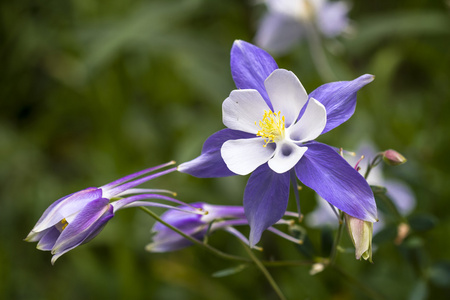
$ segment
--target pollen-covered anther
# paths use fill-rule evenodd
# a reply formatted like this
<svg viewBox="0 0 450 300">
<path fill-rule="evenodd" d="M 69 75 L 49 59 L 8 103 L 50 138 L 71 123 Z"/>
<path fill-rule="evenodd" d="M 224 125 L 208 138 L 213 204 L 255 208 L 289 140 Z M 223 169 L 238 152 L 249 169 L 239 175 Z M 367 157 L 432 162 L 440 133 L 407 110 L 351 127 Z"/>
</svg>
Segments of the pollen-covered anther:
<svg viewBox="0 0 450 300">
<path fill-rule="evenodd" d="M 59 232 L 62 232 L 68 225 L 69 224 L 65 218 L 63 219 L 58 223 L 54 226 L 57 228 Z"/>
<path fill-rule="evenodd" d="M 264 115 L 261 121 L 259 121 L 259 126 L 262 129 L 258 131 L 256 135 L 262 137 L 265 142 L 264 147 L 266 147 L 268 143 L 274 143 L 279 140 L 284 138 L 285 130 L 285 117 L 281 115 L 280 111 L 276 114 L 271 111 L 264 110 Z"/>
</svg>

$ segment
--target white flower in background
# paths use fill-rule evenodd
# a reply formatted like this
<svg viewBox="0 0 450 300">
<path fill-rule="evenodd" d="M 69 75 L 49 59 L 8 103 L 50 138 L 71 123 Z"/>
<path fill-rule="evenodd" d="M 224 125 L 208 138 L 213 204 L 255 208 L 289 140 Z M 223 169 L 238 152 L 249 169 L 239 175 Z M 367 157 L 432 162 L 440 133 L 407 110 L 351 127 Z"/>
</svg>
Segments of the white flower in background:
<svg viewBox="0 0 450 300">
<path fill-rule="evenodd" d="M 286 52 L 292 46 L 308 35 L 310 31 L 314 28 L 326 37 L 335 37 L 341 33 L 349 27 L 349 20 L 347 15 L 350 8 L 348 4 L 342 1 L 314 0 L 265 0 L 268 11 L 260 23 L 255 39 L 256 44 L 265 49 L 271 52 L 280 53 Z"/>
</svg>

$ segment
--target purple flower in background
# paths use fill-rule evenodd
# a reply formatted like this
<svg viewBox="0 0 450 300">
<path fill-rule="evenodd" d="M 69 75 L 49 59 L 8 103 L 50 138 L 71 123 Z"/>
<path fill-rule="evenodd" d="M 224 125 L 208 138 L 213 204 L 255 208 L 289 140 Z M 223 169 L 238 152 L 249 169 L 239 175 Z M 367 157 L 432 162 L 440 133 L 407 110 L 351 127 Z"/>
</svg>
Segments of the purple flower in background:
<svg viewBox="0 0 450 300">
<path fill-rule="evenodd" d="M 198 202 L 191 205 L 209 213 L 202 215 L 187 212 L 190 208 L 186 206 L 179 207 L 180 210 L 170 209 L 160 216 L 162 220 L 184 232 L 186 234 L 196 239 L 201 241 L 208 235 L 218 230 L 222 230 L 227 231 L 248 244 L 249 242 L 244 235 L 234 228 L 236 226 L 249 225 L 244 213 L 244 208 L 241 206 L 226 206 L 214 205 Z M 153 234 L 152 243 L 147 245 L 146 249 L 151 252 L 167 252 L 179 250 L 192 245 L 192 242 L 182 236 L 161 223 L 157 222 L 152 229 Z M 284 233 L 273 227 L 267 229 L 284 238 L 296 243 L 300 243 L 300 241 Z M 276 224 L 291 224 L 292 221 L 281 219 Z M 287 212 L 286 215 L 297 216 L 299 215 Z"/>
<path fill-rule="evenodd" d="M 307 32 L 315 27 L 326 37 L 333 37 L 338 35 L 349 27 L 349 20 L 347 16 L 349 9 L 349 5 L 342 1 L 314 0 L 265 0 L 268 10 L 267 14 L 263 18 L 256 35 L 255 40 L 256 44 L 269 51 L 280 53 L 284 52 L 307 35 L 311 33 Z"/>
<path fill-rule="evenodd" d="M 376 206 L 372 191 L 364 178 L 345 161 L 332 147 L 313 141 L 318 136 L 336 127 L 350 118 L 356 107 L 356 94 L 359 89 L 373 80 L 373 75 L 364 75 L 352 81 L 333 82 L 320 86 L 308 96 L 300 82 L 292 72 L 278 68 L 277 64 L 268 53 L 244 41 L 235 41 L 231 51 L 231 69 L 233 78 L 237 87 L 223 103 L 223 122 L 228 128 L 214 134 L 206 140 L 200 156 L 193 160 L 180 165 L 178 170 L 198 177 L 217 177 L 248 174 L 252 172 L 244 193 L 244 203 L 245 213 L 251 228 L 249 245 L 254 246 L 259 240 L 263 231 L 281 219 L 286 210 L 289 196 L 290 173 L 307 186 L 313 189 L 330 203 L 350 215 L 365 221 L 375 222 L 377 218 Z"/>
<path fill-rule="evenodd" d="M 98 188 L 94 187 L 88 188 L 59 199 L 47 208 L 25 240 L 29 242 L 38 242 L 37 249 L 52 252 L 52 264 L 62 255 L 80 245 L 86 243 L 98 235 L 109 220 L 113 217 L 115 212 L 123 208 L 139 206 L 173 207 L 168 205 L 140 200 L 151 199 L 167 200 L 180 204 L 184 204 L 180 201 L 157 193 L 173 193 L 166 190 L 144 189 L 135 189 L 134 187 L 145 182 L 176 170 L 176 167 L 158 173 L 140 177 L 151 172 L 175 163 L 171 162 L 159 166 L 141 171 L 125 177 Z M 118 201 L 111 202 L 113 198 Z"/>
</svg>

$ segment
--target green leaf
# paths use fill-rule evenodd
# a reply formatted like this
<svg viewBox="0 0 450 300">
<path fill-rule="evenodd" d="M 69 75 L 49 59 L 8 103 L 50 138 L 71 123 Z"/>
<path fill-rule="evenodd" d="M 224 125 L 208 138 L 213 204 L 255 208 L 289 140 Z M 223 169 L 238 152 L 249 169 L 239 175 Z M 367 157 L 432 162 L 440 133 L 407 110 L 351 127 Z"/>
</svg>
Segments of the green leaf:
<svg viewBox="0 0 450 300">
<path fill-rule="evenodd" d="M 242 271 L 248 267 L 248 264 L 242 264 L 235 267 L 224 269 L 216 272 L 212 274 L 212 277 L 218 278 L 233 275 Z"/>
<path fill-rule="evenodd" d="M 410 225 L 411 229 L 416 230 L 414 231 L 422 232 L 427 231 L 433 229 L 436 225 L 438 221 L 436 217 L 432 215 L 424 213 L 420 214 L 416 214 L 409 217 L 408 216 L 408 221 Z"/>
</svg>

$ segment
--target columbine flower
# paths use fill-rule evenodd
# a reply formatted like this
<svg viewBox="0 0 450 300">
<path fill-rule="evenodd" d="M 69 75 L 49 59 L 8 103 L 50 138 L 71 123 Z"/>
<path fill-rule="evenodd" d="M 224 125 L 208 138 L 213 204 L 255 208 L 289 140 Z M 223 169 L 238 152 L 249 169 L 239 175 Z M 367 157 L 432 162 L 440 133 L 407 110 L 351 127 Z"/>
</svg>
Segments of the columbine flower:
<svg viewBox="0 0 450 300">
<path fill-rule="evenodd" d="M 94 187 L 85 189 L 62 198 L 50 205 L 28 235 L 24 241 L 38 242 L 37 249 L 52 252 L 52 264 L 62 255 L 72 249 L 91 240 L 98 234 L 119 209 L 135 206 L 147 206 L 172 207 L 167 205 L 140 200 L 149 199 L 158 199 L 171 201 L 179 204 L 183 202 L 166 196 L 154 193 L 173 193 L 165 190 L 145 189 L 135 189 L 134 187 L 149 180 L 177 170 L 173 168 L 158 173 L 135 179 L 148 173 L 175 163 L 171 162 L 159 166 L 141 171 L 125 177 L 98 188 Z M 114 197 L 117 201 L 111 202 Z"/>
<path fill-rule="evenodd" d="M 356 92 L 362 87 L 373 80 L 373 75 L 364 75 L 352 81 L 335 82 L 323 85 L 311 93 L 309 97 L 298 79 L 292 72 L 278 68 L 272 57 L 266 52 L 246 42 L 236 40 L 231 51 L 231 71 L 237 87 L 223 103 L 223 122 L 228 128 L 217 132 L 207 139 L 199 157 L 179 166 L 178 170 L 199 177 L 218 177 L 254 173 L 250 176 L 244 195 L 244 203 L 245 213 L 251 227 L 250 238 L 251 247 L 258 242 L 263 231 L 280 219 L 286 210 L 289 196 L 290 175 L 288 171 L 332 204 L 348 214 L 363 220 L 375 222 L 377 218 L 376 206 L 372 191 L 362 176 L 355 170 L 332 148 L 326 145 L 313 141 L 316 137 L 336 127 L 347 120 L 353 114 L 356 103 Z"/>
<path fill-rule="evenodd" d="M 366 260 L 372 261 L 372 243 L 373 227 L 373 223 L 361 220 L 345 214 L 345 218 L 348 231 L 353 243 L 355 247 L 355 255 L 357 260 L 361 259 L 361 257 Z"/>
<path fill-rule="evenodd" d="M 347 16 L 349 9 L 349 5 L 342 1 L 333 2 L 326 0 L 265 0 L 268 10 L 261 23 L 255 38 L 256 44 L 269 51 L 281 53 L 287 50 L 293 45 L 307 35 L 309 30 L 314 26 L 326 37 L 333 37 L 338 35 L 344 31 L 349 25 L 349 20 Z"/>
<path fill-rule="evenodd" d="M 160 216 L 162 220 L 177 228 L 186 234 L 196 239 L 201 241 L 208 235 L 218 230 L 224 230 L 232 234 L 246 243 L 249 243 L 242 233 L 235 229 L 234 226 L 249 225 L 244 213 L 244 208 L 241 206 L 226 206 L 214 205 L 198 202 L 191 205 L 209 213 L 204 215 L 194 214 L 187 212 L 190 208 L 185 206 L 178 207 L 180 210 L 170 209 Z M 147 245 L 146 249 L 151 252 L 166 252 L 178 250 L 192 245 L 192 242 L 182 236 L 161 223 L 157 222 L 152 229 L 153 234 L 152 243 Z M 300 241 L 284 233 L 273 227 L 267 229 L 278 235 L 295 243 L 300 243 Z M 276 224 L 292 224 L 292 221 L 281 219 Z M 286 215 L 299 217 L 298 215 L 287 211 Z"/>
</svg>

